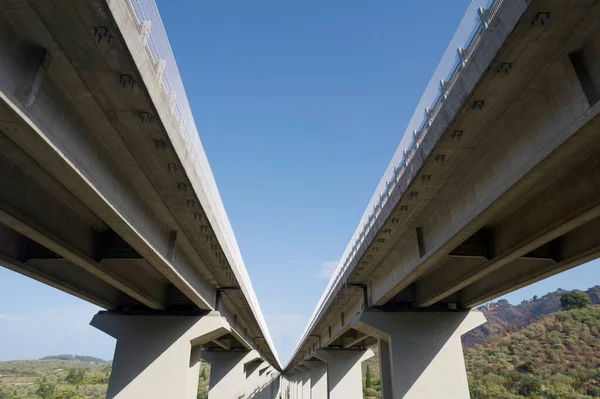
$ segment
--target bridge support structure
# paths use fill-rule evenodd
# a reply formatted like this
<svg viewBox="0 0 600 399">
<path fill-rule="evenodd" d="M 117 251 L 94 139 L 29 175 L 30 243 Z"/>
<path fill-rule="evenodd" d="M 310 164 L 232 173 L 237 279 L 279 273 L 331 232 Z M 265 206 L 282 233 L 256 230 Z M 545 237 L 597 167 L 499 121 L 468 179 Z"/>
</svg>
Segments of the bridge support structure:
<svg viewBox="0 0 600 399">
<path fill-rule="evenodd" d="M 113 312 L 99 312 L 92 320 L 91 325 L 117 339 L 113 365 L 107 395 L 108 399 L 168 398 L 179 399 L 195 399 L 197 394 L 200 362 L 200 346 L 230 332 L 229 324 L 217 311 L 201 316 L 182 316 L 130 315 Z"/>
<path fill-rule="evenodd" d="M 461 335 L 485 323 L 485 316 L 479 311 L 454 311 L 450 312 L 428 311 L 417 311 L 389 312 L 364 310 L 355 328 L 380 340 L 380 347 L 382 390 L 385 398 L 402 399 L 424 399 L 431 398 L 466 399 L 470 397 L 461 341 Z"/>
<path fill-rule="evenodd" d="M 211 369 L 209 385 L 209 399 L 232 398 L 236 398 L 245 394 L 246 390 L 250 389 L 251 382 L 257 380 L 254 375 L 258 375 L 258 368 L 262 361 L 256 351 L 245 352 L 237 351 L 207 351 L 202 353 L 202 358 L 211 365 Z"/>
<path fill-rule="evenodd" d="M 310 374 L 311 396 L 308 397 L 311 399 L 328 399 L 327 371 L 327 364 L 321 361 L 315 360 L 305 361 L 304 360 L 303 365 L 309 369 Z"/>
<path fill-rule="evenodd" d="M 317 349 L 313 355 L 318 359 L 327 363 L 327 383 L 329 399 L 363 399 L 362 386 L 362 382 L 361 363 L 374 355 L 373 350 L 359 350 Z"/>
</svg>

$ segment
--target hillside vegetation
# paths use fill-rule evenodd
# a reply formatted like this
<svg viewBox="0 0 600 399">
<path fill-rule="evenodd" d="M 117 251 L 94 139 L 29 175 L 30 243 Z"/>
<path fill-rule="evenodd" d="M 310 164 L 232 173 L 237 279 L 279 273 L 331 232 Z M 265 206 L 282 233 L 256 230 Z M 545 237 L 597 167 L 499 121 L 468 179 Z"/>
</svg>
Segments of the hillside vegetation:
<svg viewBox="0 0 600 399">
<path fill-rule="evenodd" d="M 463 345 L 472 399 L 515 399 L 534 398 L 563 399 L 585 399 L 600 398 L 600 305 L 561 312 L 561 298 L 568 292 L 560 289 L 540 297 L 534 297 L 514 306 L 503 299 L 480 308 L 488 320 L 486 324 L 463 336 Z M 381 399 L 378 356 L 363 362 L 363 385 L 365 398 Z M 576 293 L 590 299 L 589 303 L 600 304 L 600 286 L 595 286 L 583 293 Z M 367 367 L 372 377 L 367 379 Z"/>
<path fill-rule="evenodd" d="M 600 306 L 588 308 L 569 310 L 546 316 L 517 332 L 510 333 L 506 336 L 485 346 L 478 344 L 465 351 L 465 360 L 467 367 L 472 399 L 525 398 L 577 399 L 600 398 Z"/>
<path fill-rule="evenodd" d="M 46 357 L 41 360 L 21 360 L 0 362 L 0 399 L 104 399 L 106 395 L 112 364 L 101 359 L 85 356 L 58 355 Z M 200 371 L 198 399 L 207 399 L 210 370 L 210 364 L 202 362 Z"/>
<path fill-rule="evenodd" d="M 488 319 L 488 323 L 464 336 L 465 357 L 472 399 L 587 399 L 600 398 L 600 305 L 594 305 L 580 309 L 561 311 L 561 296 L 565 307 L 570 308 L 564 300 L 566 291 L 558 290 L 540 297 L 536 297 L 514 306 L 502 300 L 480 308 Z M 104 399 L 111 370 L 111 363 L 95 358 L 83 356 L 59 355 L 37 360 L 29 360 L 0 362 L 0 399 Z M 381 398 L 378 355 L 363 363 L 363 383 L 365 398 Z M 198 399 L 207 399 L 210 365 L 203 361 L 200 373 Z M 591 304 L 600 304 L 600 286 L 596 286 L 585 292 Z"/>
</svg>

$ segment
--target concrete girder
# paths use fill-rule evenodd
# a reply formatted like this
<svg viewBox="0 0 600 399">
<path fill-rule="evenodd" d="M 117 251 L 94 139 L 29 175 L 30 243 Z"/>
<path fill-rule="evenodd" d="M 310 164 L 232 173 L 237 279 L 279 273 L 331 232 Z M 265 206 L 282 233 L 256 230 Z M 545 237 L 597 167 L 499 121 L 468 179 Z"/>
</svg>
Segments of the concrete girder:
<svg viewBox="0 0 600 399">
<path fill-rule="evenodd" d="M 492 256 L 487 261 L 475 262 L 462 267 L 452 266 L 441 267 L 425 278 L 417 282 L 416 291 L 416 301 L 419 306 L 427 307 L 463 289 L 492 273 L 503 268 L 514 269 L 511 264 L 515 262 L 540 265 L 540 261 L 547 261 L 558 270 L 563 260 L 563 236 L 600 216 L 600 176 L 596 172 L 600 167 L 600 161 L 594 157 L 590 157 L 538 193 L 536 196 L 511 213 L 505 212 L 487 225 L 485 237 L 488 242 L 479 244 Z M 565 193 L 565 186 L 569 188 Z"/>
<path fill-rule="evenodd" d="M 422 225 L 425 256 L 420 256 L 418 252 L 404 263 L 402 273 L 388 261 L 390 270 L 396 268 L 393 277 L 383 271 L 379 271 L 373 293 L 373 305 L 382 305 L 436 265 L 444 257 L 500 213 L 511 203 L 517 203 L 536 194 L 531 187 L 546 184 L 562 172 L 565 164 L 572 165 L 587 155 L 576 152 L 592 153 L 595 146 L 589 135 L 581 130 L 598 114 L 597 104 L 590 108 L 568 58 L 558 50 L 574 32 L 569 26 L 581 23 L 582 17 L 589 23 L 600 11 L 593 3 L 582 1 L 580 8 L 559 17 L 567 19 L 549 29 L 549 36 L 528 50 L 535 52 L 556 51 L 556 55 L 541 69 L 528 52 L 529 63 L 519 61 L 520 71 L 509 78 L 496 77 L 482 83 L 477 90 L 478 96 L 495 98 L 480 114 L 458 115 L 455 123 L 468 124 L 468 131 L 479 137 L 468 143 L 473 148 L 467 162 L 463 162 L 462 170 L 470 169 L 471 173 L 457 171 L 439 193 L 439 198 L 431 207 L 434 212 L 422 217 Z M 507 94 L 516 89 L 521 90 L 517 101 Z M 518 37 L 517 30 L 530 29 L 524 24 L 513 32 L 513 37 Z M 483 115 L 498 115 L 499 117 L 485 121 Z M 501 53 L 503 58 L 512 46 L 505 46 Z M 585 137 L 590 138 L 588 147 L 582 146 Z M 522 86 L 529 78 L 530 82 L 525 91 Z M 553 81 L 550 91 L 547 81 Z M 506 134 L 518 130 L 518 135 Z M 461 146 L 468 144 L 462 139 Z M 437 146 L 443 148 L 445 141 Z M 577 40 L 585 40 L 580 35 Z M 385 270 L 386 264 L 379 267 Z M 572 151 L 573 157 L 567 156 Z M 500 83 L 501 78 L 507 81 Z"/>
<path fill-rule="evenodd" d="M 147 292 L 143 292 L 131 282 L 126 282 L 121 276 L 117 276 L 100 263 L 63 241 L 53 233 L 30 221 L 24 220 L 24 217 L 4 209 L 0 209 L 0 223 L 5 225 L 60 255 L 67 260 L 114 287 L 151 308 L 152 309 L 164 309 L 164 299 L 157 299 L 151 294 Z"/>
</svg>

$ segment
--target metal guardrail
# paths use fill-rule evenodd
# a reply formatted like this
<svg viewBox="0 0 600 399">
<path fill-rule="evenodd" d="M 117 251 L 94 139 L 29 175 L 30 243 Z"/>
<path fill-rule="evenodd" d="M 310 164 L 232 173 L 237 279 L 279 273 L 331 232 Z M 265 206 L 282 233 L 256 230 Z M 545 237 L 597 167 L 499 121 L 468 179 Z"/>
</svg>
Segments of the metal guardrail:
<svg viewBox="0 0 600 399">
<path fill-rule="evenodd" d="M 351 265 L 361 246 L 367 238 L 392 191 L 400 180 L 428 131 L 431 124 L 476 47 L 482 34 L 487 28 L 504 0 L 472 0 L 430 80 L 404 133 L 397 149 L 383 175 L 371 199 L 324 292 L 296 348 L 298 350 L 317 321 L 329 299 L 338 293 L 340 282 L 347 281 Z"/>
<path fill-rule="evenodd" d="M 276 350 L 269 334 L 264 317 L 261 311 L 231 226 L 226 213 L 210 166 L 201 142 L 180 74 L 159 12 L 155 0 L 124 0 L 128 6 L 131 15 L 137 26 L 138 32 L 146 44 L 146 48 L 154 62 L 153 68 L 170 100 L 171 108 L 180 123 L 179 133 L 183 135 L 189 156 L 196 161 L 192 163 L 192 170 L 185 170 L 190 180 L 198 182 L 206 195 L 209 204 L 202 204 L 207 214 L 212 210 L 217 226 L 211 226 L 225 238 L 220 243 L 234 273 L 266 339 L 276 360 L 279 361 Z"/>
</svg>

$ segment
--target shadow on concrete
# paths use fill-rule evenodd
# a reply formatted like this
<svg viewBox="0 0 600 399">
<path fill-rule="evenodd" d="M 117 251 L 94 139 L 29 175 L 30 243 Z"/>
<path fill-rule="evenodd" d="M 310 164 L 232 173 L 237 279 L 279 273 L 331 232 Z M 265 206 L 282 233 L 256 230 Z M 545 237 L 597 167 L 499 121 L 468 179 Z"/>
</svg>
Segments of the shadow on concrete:
<svg viewBox="0 0 600 399">
<path fill-rule="evenodd" d="M 129 322 L 124 318 L 97 317 L 103 314 L 99 314 L 92 319 L 91 325 L 117 339 L 112 370 L 109 382 L 109 389 L 107 393 L 107 399 L 115 397 L 182 336 L 198 321 L 199 317 L 169 317 L 169 323 L 165 323 L 165 317 L 154 318 L 147 317 L 134 323 Z M 149 330 L 160 333 L 148 334 Z M 130 361 L 129 357 L 134 357 L 136 361 Z M 185 359 L 186 365 L 190 359 Z"/>
<path fill-rule="evenodd" d="M 380 345 L 380 358 L 382 363 L 388 363 L 394 375 L 385 375 L 385 371 L 381 369 L 381 378 L 393 380 L 393 397 L 404 397 L 423 374 L 430 366 L 435 368 L 436 372 L 440 372 L 448 376 L 455 374 L 465 373 L 463 352 L 460 336 L 470 330 L 485 322 L 485 318 L 475 314 L 480 312 L 459 311 L 443 313 L 423 312 L 364 312 L 361 316 L 356 328 L 363 332 L 389 343 L 389 350 L 382 350 Z M 445 364 L 453 367 L 443 367 Z M 382 358 L 387 356 L 386 362 Z"/>
<path fill-rule="evenodd" d="M 263 385 L 258 387 L 253 391 L 248 394 L 247 399 L 253 398 L 254 399 L 276 399 L 283 398 L 283 395 L 279 396 L 280 390 L 281 378 L 278 376 L 272 380 Z"/>
</svg>

